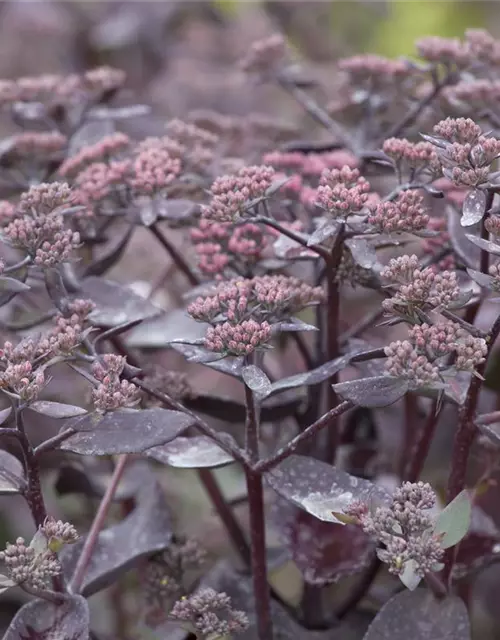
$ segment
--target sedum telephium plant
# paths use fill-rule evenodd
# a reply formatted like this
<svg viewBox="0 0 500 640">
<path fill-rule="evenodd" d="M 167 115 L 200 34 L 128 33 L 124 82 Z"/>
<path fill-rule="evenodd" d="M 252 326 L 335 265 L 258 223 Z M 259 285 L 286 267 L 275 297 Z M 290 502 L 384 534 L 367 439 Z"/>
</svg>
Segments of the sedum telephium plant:
<svg viewBox="0 0 500 640">
<path fill-rule="evenodd" d="M 98 593 L 131 637 L 194 637 L 205 640 L 239 636 L 257 639 L 351 637 L 417 640 L 440 619 L 437 637 L 470 638 L 468 593 L 474 577 L 497 560 L 500 536 L 483 495 L 495 492 L 500 413 L 485 408 L 486 386 L 497 404 L 493 370 L 500 317 L 495 305 L 500 288 L 499 137 L 500 42 L 484 31 L 468 30 L 463 39 L 424 38 L 415 44 L 419 61 L 393 60 L 367 54 L 338 61 L 344 84 L 325 107 L 316 102 L 279 34 L 253 44 L 240 65 L 247 82 L 268 83 L 297 101 L 325 135 L 324 141 L 277 144 L 278 125 L 205 112 L 169 121 L 160 136 L 137 139 L 116 128 L 120 119 L 134 118 L 139 109 L 112 106 L 126 80 L 122 71 L 106 67 L 64 77 L 51 75 L 0 81 L 1 114 L 23 128 L 1 148 L 0 266 L 1 329 L 0 490 L 23 497 L 33 518 L 32 532 L 16 532 L 0 554 L 2 592 L 18 586 L 33 598 L 16 613 L 5 638 L 96 638 L 95 619 L 89 615 L 87 597 Z M 162 484 L 161 465 L 194 469 L 231 545 L 231 559 L 213 558 L 175 522 Z M 147 290 L 114 282 L 107 273 L 127 263 L 131 239 L 140 232 L 142 241 L 159 243 L 173 266 Z M 445 492 L 427 482 L 431 446 L 450 430 L 453 440 L 446 462 Z M 300 573 L 300 597 L 292 602 L 269 573 L 291 559 Z M 245 490 L 233 504 L 213 468 L 230 464 Z M 205 371 L 208 390 L 221 375 L 233 378 L 224 397 L 196 388 L 190 369 Z M 55 494 L 72 493 L 77 509 L 55 503 Z M 204 523 L 191 507 L 192 527 L 204 541 Z M 412 611 L 402 627 L 393 624 L 401 610 Z M 257 150 L 251 131 L 267 131 Z M 355 615 L 363 610 L 371 621 L 370 628 Z M 469 468 L 472 450 L 481 467 Z M 37 431 L 40 415 L 49 430 Z M 236 502 L 247 512 L 240 522 Z"/>
</svg>

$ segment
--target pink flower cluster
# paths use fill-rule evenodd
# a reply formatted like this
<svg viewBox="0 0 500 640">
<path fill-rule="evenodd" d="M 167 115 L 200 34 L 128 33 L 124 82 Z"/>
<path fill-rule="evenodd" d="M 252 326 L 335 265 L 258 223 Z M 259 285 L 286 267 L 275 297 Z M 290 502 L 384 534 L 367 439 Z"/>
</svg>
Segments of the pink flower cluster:
<svg viewBox="0 0 500 640">
<path fill-rule="evenodd" d="M 399 489 L 394 492 L 392 503 L 389 507 L 384 506 L 372 508 L 367 504 L 359 502 L 353 502 L 345 512 L 358 522 L 366 533 L 385 547 L 376 551 L 380 560 L 389 565 L 389 572 L 398 575 L 402 575 L 410 562 L 413 566 L 416 574 L 421 577 L 430 572 L 439 571 L 443 566 L 440 562 L 444 552 L 441 543 L 441 536 L 434 533 L 434 522 L 428 510 L 435 506 L 436 496 L 430 485 L 422 482 L 414 483 L 405 482 Z"/>
<path fill-rule="evenodd" d="M 430 170 L 432 174 L 440 174 L 441 168 L 435 148 L 428 142 L 423 142 L 413 143 L 406 139 L 402 138 L 387 138 L 383 144 L 383 152 L 392 159 L 401 172 L 405 165 L 410 169 L 419 170 L 426 169 Z"/>
<path fill-rule="evenodd" d="M 426 356 L 418 351 L 409 340 L 392 342 L 389 346 L 384 349 L 387 358 L 386 365 L 386 371 L 390 376 L 407 378 L 414 389 L 430 385 L 440 380 L 439 367 L 431 362 Z"/>
<path fill-rule="evenodd" d="M 488 232 L 497 238 L 500 237 L 500 216 L 496 215 L 490 215 L 486 220 L 485 218 L 484 224 Z"/>
<path fill-rule="evenodd" d="M 410 232 L 418 231 L 426 228 L 429 221 L 429 216 L 425 207 L 423 196 L 415 190 L 408 190 L 399 194 L 394 202 L 380 202 L 368 217 L 368 222 L 382 232 L 388 233 L 405 231 Z"/>
<path fill-rule="evenodd" d="M 252 43 L 250 49 L 244 58 L 240 62 L 240 68 L 245 72 L 259 76 L 268 77 L 279 72 L 284 65 L 287 53 L 285 39 L 279 34 L 274 34 L 269 37 Z"/>
<path fill-rule="evenodd" d="M 483 135 L 479 126 L 469 119 L 457 119 L 447 118 L 436 125 L 434 131 L 442 138 L 435 142 L 439 158 L 444 170 L 445 175 L 451 178 L 456 185 L 469 187 L 479 185 L 488 181 L 491 163 L 500 156 L 500 140 Z"/>
<path fill-rule="evenodd" d="M 119 89 L 123 86 L 125 79 L 125 72 L 114 68 L 104 66 L 87 71 L 83 75 L 71 74 L 64 76 L 53 74 L 44 74 L 32 77 L 22 77 L 15 80 L 0 80 L 0 104 L 8 105 L 19 101 L 26 102 L 35 102 L 50 103 L 75 100 L 75 95 L 82 97 L 85 101 Z"/>
<path fill-rule="evenodd" d="M 198 298 L 188 306 L 187 312 L 198 321 L 213 322 L 215 318 L 220 317 L 231 322 L 238 322 L 242 319 L 249 316 L 263 320 L 274 321 L 287 318 L 304 308 L 324 301 L 324 290 L 320 287 L 313 287 L 294 277 L 279 275 L 273 276 L 257 276 L 251 279 L 236 279 L 220 283 L 209 296 Z"/>
<path fill-rule="evenodd" d="M 496 291 L 500 291 L 500 263 L 495 264 L 491 265 L 490 264 L 488 272 L 489 274 L 493 279 L 492 284 L 492 289 Z"/>
<path fill-rule="evenodd" d="M 61 176 L 68 177 L 74 177 L 89 165 L 98 162 L 108 162 L 116 156 L 128 148 L 130 144 L 130 140 L 128 136 L 120 132 L 116 132 L 105 137 L 93 144 L 87 145 L 74 155 L 66 159 L 61 165 L 58 171 Z"/>
<path fill-rule="evenodd" d="M 455 354 L 453 368 L 474 373 L 478 366 L 484 362 L 488 351 L 486 340 L 482 338 L 471 335 L 457 323 L 448 321 L 430 325 L 426 324 L 413 326 L 409 332 L 409 336 L 419 350 L 432 360 L 438 357 L 451 354 Z"/>
<path fill-rule="evenodd" d="M 399 313 L 406 315 L 412 312 L 412 308 L 422 308 L 427 306 L 433 308 L 446 308 L 460 298 L 460 290 L 455 272 L 445 271 L 438 273 L 433 267 L 427 267 L 423 269 L 418 269 L 418 259 L 416 255 L 405 255 L 390 260 L 389 265 L 382 270 L 381 276 L 390 281 L 397 290 L 394 296 L 383 301 L 382 306 L 386 311 Z"/>
<path fill-rule="evenodd" d="M 24 157 L 34 156 L 38 158 L 41 156 L 49 155 L 64 150 L 67 144 L 67 137 L 58 132 L 45 132 L 27 131 L 15 136 L 13 140 L 13 144 L 12 153 Z"/>
<path fill-rule="evenodd" d="M 55 318 L 55 325 L 48 334 L 43 344 L 47 343 L 46 350 L 53 354 L 69 354 L 80 344 L 84 337 L 85 333 L 85 322 L 88 315 L 95 307 L 94 303 L 89 300 L 76 299 L 70 303 L 67 316 L 60 314 Z"/>
<path fill-rule="evenodd" d="M 19 211 L 14 213 L 12 220 L 4 227 L 3 236 L 11 245 L 24 250 L 30 255 L 35 264 L 45 267 L 50 267 L 68 260 L 73 250 L 79 246 L 80 240 L 79 234 L 65 227 L 63 216 L 58 211 L 62 205 L 67 203 L 70 198 L 69 186 L 56 183 L 49 184 L 42 184 L 32 188 L 20 198 Z"/>
<path fill-rule="evenodd" d="M 346 166 L 341 169 L 326 170 L 322 173 L 319 186 L 316 191 L 317 197 L 317 204 L 333 216 L 344 218 L 352 214 L 359 213 L 367 203 L 370 184 L 365 178 L 360 176 L 360 172 L 356 169 Z"/>
<path fill-rule="evenodd" d="M 146 195 L 150 196 L 163 191 L 174 182 L 181 170 L 181 163 L 179 159 L 171 156 L 165 149 L 154 148 L 144 149 L 137 154 L 132 165 L 132 175 L 129 180 L 129 184 L 137 195 Z"/>
<path fill-rule="evenodd" d="M 226 355 L 241 356 L 249 355 L 269 341 L 272 331 L 271 326 L 267 321 L 259 322 L 252 319 L 244 320 L 236 324 L 231 324 L 227 322 L 208 328 L 205 336 L 204 345 L 206 349 L 218 353 L 222 353 Z"/>
<path fill-rule="evenodd" d="M 260 259 L 268 243 L 268 234 L 258 225 L 251 223 L 234 224 L 229 223 L 211 222 L 206 219 L 201 219 L 197 227 L 191 230 L 191 239 L 194 245 L 198 260 L 198 266 L 201 272 L 207 275 L 221 275 L 229 267 L 236 264 L 242 264 L 246 272 L 246 267 L 255 263 Z"/>
<path fill-rule="evenodd" d="M 75 182 L 74 199 L 75 204 L 81 205 L 85 206 L 87 215 L 92 215 L 94 211 L 93 208 L 112 195 L 114 191 L 125 187 L 131 170 L 131 162 L 129 159 L 112 161 L 108 163 L 100 162 L 93 163 L 88 166 L 76 176 Z"/>
<path fill-rule="evenodd" d="M 462 42 L 456 38 L 445 38 L 437 36 L 430 36 L 421 39 L 416 42 L 416 46 L 419 56 L 428 61 L 434 63 L 440 63 L 448 65 L 455 65 L 461 69 L 469 65 L 472 59 L 471 51 L 467 44 Z"/>
<path fill-rule="evenodd" d="M 43 346 L 30 339 L 26 339 L 15 346 L 11 342 L 6 342 L 0 352 L 0 358 L 5 369 L 0 375 L 0 388 L 6 389 L 20 397 L 23 402 L 30 402 L 36 399 L 44 387 L 45 381 L 43 369 L 39 369 L 33 366 L 33 362 L 41 353 Z"/>
<path fill-rule="evenodd" d="M 215 222 L 232 222 L 242 214 L 251 201 L 265 196 L 275 177 L 275 173 L 273 167 L 262 166 L 248 166 L 241 169 L 234 175 L 227 175 L 217 178 L 213 183 L 211 189 L 211 201 L 209 205 L 202 207 L 202 216 Z"/>
<path fill-rule="evenodd" d="M 215 156 L 215 149 L 219 141 L 219 136 L 203 128 L 191 123 L 187 123 L 178 119 L 174 119 L 169 121 L 166 128 L 167 132 L 167 136 L 166 140 L 170 140 L 166 148 L 169 153 L 175 157 L 179 156 L 181 158 L 183 167 L 187 168 L 191 171 L 203 173 L 213 163 Z M 179 151 L 178 155 L 169 148 L 173 145 L 177 145 Z"/>
<path fill-rule="evenodd" d="M 121 380 L 120 377 L 124 369 L 126 361 L 124 357 L 112 354 L 107 354 L 102 357 L 102 362 L 97 361 L 93 364 L 92 371 L 93 374 L 100 384 L 92 391 L 92 400 L 96 411 L 104 413 L 126 407 L 132 407 L 139 403 L 140 399 L 140 390 L 132 383 L 126 380 Z"/>
<path fill-rule="evenodd" d="M 350 57 L 341 59 L 338 62 L 339 69 L 349 74 L 350 78 L 355 84 L 367 81 L 384 82 L 390 82 L 399 77 L 403 77 L 407 75 L 411 72 L 409 65 L 402 60 L 390 59 L 374 54 L 361 54 Z"/>
<path fill-rule="evenodd" d="M 443 92 L 443 96 L 452 104 L 458 102 L 466 103 L 469 107 L 482 108 L 486 106 L 496 106 L 500 98 L 500 80 L 494 79 L 479 78 L 477 79 L 465 80 L 446 88 Z"/>
</svg>

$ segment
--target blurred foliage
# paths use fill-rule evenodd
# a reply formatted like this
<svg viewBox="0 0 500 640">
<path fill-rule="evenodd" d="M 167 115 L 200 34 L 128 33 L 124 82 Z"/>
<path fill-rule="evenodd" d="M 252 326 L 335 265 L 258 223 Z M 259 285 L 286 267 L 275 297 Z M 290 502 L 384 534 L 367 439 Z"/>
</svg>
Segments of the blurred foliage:
<svg viewBox="0 0 500 640">
<path fill-rule="evenodd" d="M 374 52 L 387 56 L 412 55 L 414 51 L 414 41 L 422 36 L 434 35 L 446 37 L 461 37 L 466 29 L 483 27 L 487 26 L 487 18 L 486 3 L 481 2 L 445 1 L 428 0 L 424 1 L 400 0 L 390 2 L 387 17 L 382 19 L 376 27 L 370 40 L 362 45 L 363 50 Z"/>
<path fill-rule="evenodd" d="M 445 37 L 461 37 L 466 28 L 490 27 L 490 17 L 494 16 L 497 3 L 478 0 L 332 0 L 304 0 L 300 2 L 293 0 L 255 0 L 269 15 L 278 29 L 282 30 L 292 43 L 313 59 L 326 59 L 332 56 L 346 56 L 360 51 L 377 53 L 391 57 L 414 54 L 414 40 L 427 35 L 437 35 Z M 229 19 L 247 4 L 247 0 L 213 0 L 213 5 Z"/>
</svg>

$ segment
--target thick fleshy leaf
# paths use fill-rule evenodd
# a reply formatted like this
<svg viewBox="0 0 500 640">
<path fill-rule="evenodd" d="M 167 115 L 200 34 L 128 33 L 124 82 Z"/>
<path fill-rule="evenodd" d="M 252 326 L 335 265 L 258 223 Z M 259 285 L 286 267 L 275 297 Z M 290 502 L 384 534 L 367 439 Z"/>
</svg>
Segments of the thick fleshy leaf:
<svg viewBox="0 0 500 640">
<path fill-rule="evenodd" d="M 266 374 L 258 367 L 254 365 L 249 365 L 242 368 L 242 377 L 245 385 L 259 396 L 266 397 L 271 391 L 272 385 Z"/>
<path fill-rule="evenodd" d="M 0 425 L 4 424 L 7 419 L 8 419 L 12 412 L 12 407 L 7 407 L 6 409 L 0 410 Z"/>
<path fill-rule="evenodd" d="M 495 285 L 495 279 L 491 276 L 470 268 L 468 268 L 467 271 L 472 280 L 482 287 L 486 288 L 493 291 L 499 291 L 500 287 Z"/>
<path fill-rule="evenodd" d="M 69 418 L 86 414 L 88 412 L 80 406 L 72 405 L 49 401 L 37 401 L 29 404 L 29 409 L 41 414 L 54 418 Z"/>
<path fill-rule="evenodd" d="M 437 600 L 429 590 L 420 589 L 413 591 L 404 591 L 391 598 L 382 608 L 371 624 L 363 640 L 470 640 L 471 636 L 470 625 L 467 610 L 463 601 L 458 596 L 449 596 L 442 600 Z"/>
<path fill-rule="evenodd" d="M 198 214 L 200 205 L 187 199 L 163 199 L 157 203 L 157 213 L 159 218 L 168 220 L 171 223 L 178 223 L 190 220 L 194 216 Z"/>
<path fill-rule="evenodd" d="M 267 481 L 278 494 L 322 521 L 344 524 L 335 514 L 340 514 L 355 500 L 377 504 L 390 502 L 390 495 L 382 488 L 365 479 L 356 477 L 323 462 L 304 456 L 292 455 L 265 475 Z"/>
<path fill-rule="evenodd" d="M 56 492 L 60 495 L 71 495 L 75 494 L 102 498 L 112 478 L 112 468 L 108 461 L 101 458 L 81 457 L 58 467 L 56 480 L 54 485 Z M 135 465 L 130 465 L 125 471 L 114 495 L 114 501 L 121 501 L 133 498 L 140 487 L 140 479 L 134 475 Z"/>
<path fill-rule="evenodd" d="M 461 226 L 466 227 L 476 224 L 482 220 L 486 210 L 486 194 L 484 190 L 474 189 L 468 193 L 464 201 L 462 209 Z"/>
<path fill-rule="evenodd" d="M 497 446 L 500 447 L 500 422 L 496 423 L 488 424 L 481 424 L 480 422 L 476 422 L 476 425 L 483 435 L 484 434 L 492 442 Z"/>
<path fill-rule="evenodd" d="M 86 122 L 71 136 L 68 148 L 68 154 L 70 157 L 75 155 L 81 151 L 84 147 L 95 144 L 105 137 L 114 133 L 115 129 L 114 123 L 110 120 L 95 122 Z"/>
<path fill-rule="evenodd" d="M 307 241 L 308 246 L 318 245 L 337 234 L 342 224 L 337 221 L 327 218 L 328 219 L 323 219 L 317 227 L 309 237 Z"/>
<path fill-rule="evenodd" d="M 475 235 L 471 234 L 466 234 L 466 238 L 481 249 L 489 253 L 499 256 L 500 254 L 500 245 Z"/>
<path fill-rule="evenodd" d="M 122 235 L 115 239 L 114 234 L 112 240 L 104 253 L 91 262 L 84 270 L 84 277 L 97 276 L 101 276 L 108 270 L 115 265 L 125 252 L 135 229 L 134 225 L 128 225 Z"/>
<path fill-rule="evenodd" d="M 171 346 L 174 350 L 183 354 L 187 361 L 202 364 L 220 372 L 241 379 L 242 370 L 244 365 L 244 361 L 243 357 L 232 357 L 232 356 L 216 359 L 219 354 L 215 354 L 199 346 L 191 344 L 184 344 L 172 342 Z"/>
<path fill-rule="evenodd" d="M 16 296 L 19 291 L 14 291 L 6 289 L 0 291 L 0 307 L 5 305 L 9 302 Z M 16 272 L 16 282 L 22 285 L 26 281 L 28 274 L 28 267 L 26 266 Z"/>
<path fill-rule="evenodd" d="M 405 395 L 409 388 L 408 381 L 402 378 L 386 376 L 377 376 L 340 383 L 333 385 L 335 392 L 344 398 L 349 400 L 358 406 L 371 408 L 384 407 L 392 404 Z"/>
<path fill-rule="evenodd" d="M 351 357 L 349 354 L 335 359 L 307 372 L 291 376 L 277 381 L 271 384 L 268 394 L 269 395 L 282 391 L 303 386 L 309 386 L 321 383 L 346 367 Z"/>
<path fill-rule="evenodd" d="M 472 503 L 468 491 L 465 490 L 456 496 L 454 500 L 447 505 L 437 518 L 435 523 L 434 532 L 442 535 L 441 546 L 446 549 L 458 543 L 468 532 L 471 520 Z"/>
<path fill-rule="evenodd" d="M 6 451 L 0 450 L 0 495 L 13 494 L 22 492 L 26 485 L 24 477 L 24 471 L 22 463 L 14 456 Z"/>
<path fill-rule="evenodd" d="M 244 404 L 238 402 L 234 400 L 217 396 L 205 395 L 200 395 L 190 399 L 185 399 L 185 405 L 192 410 L 215 418 L 234 423 L 237 422 L 244 423 L 246 411 Z M 303 402 L 303 398 L 296 394 L 285 394 L 278 397 L 273 397 L 266 399 L 261 409 L 261 418 L 263 422 L 274 422 L 294 415 L 299 409 Z"/>
<path fill-rule="evenodd" d="M 378 259 L 374 247 L 369 244 L 366 239 L 360 238 L 353 238 L 346 240 L 345 244 L 349 249 L 355 263 L 365 269 L 370 269 L 378 264 Z"/>
<path fill-rule="evenodd" d="M 413 591 L 416 589 L 422 580 L 422 578 L 417 572 L 417 565 L 414 560 L 410 560 L 405 563 L 403 571 L 399 576 L 399 579 L 408 590 Z M 380 557 L 381 550 L 377 550 L 377 554 Z"/>
<path fill-rule="evenodd" d="M 291 259 L 318 259 L 318 254 L 312 250 L 307 248 L 302 244 L 282 234 L 280 234 L 277 240 L 273 243 L 273 247 L 276 257 L 278 258 L 290 260 Z M 295 231 L 294 234 L 302 239 L 306 244 L 310 238 L 305 234 Z"/>
<path fill-rule="evenodd" d="M 79 296 L 91 299 L 97 305 L 90 315 L 90 319 L 93 324 L 105 327 L 112 327 L 137 320 L 147 319 L 162 312 L 149 301 L 133 292 L 132 290 L 117 283 L 106 280 L 102 278 L 92 276 L 83 280 Z"/>
<path fill-rule="evenodd" d="M 289 332 L 312 331 L 318 331 L 318 328 L 315 326 L 307 323 L 303 321 L 298 318 L 291 318 L 290 321 L 279 322 L 272 325 L 273 332 Z"/>
<path fill-rule="evenodd" d="M 89 609 L 86 599 L 79 595 L 66 595 L 63 601 L 59 604 L 40 599 L 33 600 L 24 606 L 17 612 L 2 640 L 43 640 L 47 639 L 62 640 L 89 640 L 89 626 L 90 622 Z"/>
<path fill-rule="evenodd" d="M 10 292 L 11 293 L 17 293 L 25 291 L 30 290 L 30 287 L 23 282 L 19 280 L 10 277 L 4 276 L 0 276 L 0 293 Z"/>
<path fill-rule="evenodd" d="M 90 414 L 83 418 L 79 418 L 66 423 L 64 429 L 72 428 L 77 432 L 60 445 L 61 449 L 84 455 L 109 455 L 129 453 L 140 453 L 152 447 L 167 443 L 175 438 L 194 423 L 195 419 L 184 413 L 160 408 L 154 408 L 143 410 L 120 410 L 108 413 L 104 415 Z"/>
<path fill-rule="evenodd" d="M 7 576 L 3 574 L 0 574 L 0 594 L 4 593 L 4 592 L 13 587 L 17 584 Z"/>
<path fill-rule="evenodd" d="M 162 314 L 144 321 L 139 325 L 130 331 L 126 338 L 127 346 L 137 348 L 161 348 L 171 345 L 173 341 L 181 341 L 186 344 L 197 343 L 205 334 L 208 324 L 198 322 L 193 319 L 182 309 L 177 309 L 170 312 Z"/>
<path fill-rule="evenodd" d="M 100 534 L 84 579 L 82 593 L 87 597 L 113 584 L 121 575 L 129 570 L 144 557 L 167 547 L 172 537 L 171 518 L 162 490 L 154 475 L 147 465 L 138 463 L 135 470 L 142 482 L 135 499 L 137 506 L 127 517 L 118 524 L 103 530 Z M 65 547 L 61 555 L 65 575 L 69 578 L 73 572 L 85 541 L 84 537 L 75 544 Z"/>
<path fill-rule="evenodd" d="M 355 574 L 368 566 L 373 558 L 374 544 L 361 528 L 355 525 L 342 525 L 323 521 L 281 499 L 275 510 L 275 520 L 286 548 L 308 584 L 324 585 L 336 582 L 342 578 Z"/>
<path fill-rule="evenodd" d="M 146 455 L 160 462 L 174 467 L 187 468 L 207 468 L 219 466 L 233 462 L 232 456 L 206 436 L 181 437 L 182 436 L 164 445 L 151 448 L 146 451 Z M 224 434 L 225 439 L 233 439 L 228 434 Z"/>
</svg>

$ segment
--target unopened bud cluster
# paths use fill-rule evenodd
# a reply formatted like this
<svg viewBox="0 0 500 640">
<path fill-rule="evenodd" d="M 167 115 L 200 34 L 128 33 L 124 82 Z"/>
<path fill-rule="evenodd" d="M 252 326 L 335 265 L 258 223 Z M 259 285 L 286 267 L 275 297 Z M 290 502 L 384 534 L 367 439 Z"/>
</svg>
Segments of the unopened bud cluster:
<svg viewBox="0 0 500 640">
<path fill-rule="evenodd" d="M 441 165 L 439 161 L 438 155 L 433 145 L 428 142 L 423 142 L 413 143 L 404 138 L 387 138 L 383 144 L 383 150 L 386 155 L 392 159 L 400 174 L 404 172 L 412 172 L 414 177 L 425 170 L 434 176 L 440 175 L 441 171 Z"/>
<path fill-rule="evenodd" d="M 458 185 L 468 187 L 475 187 L 488 182 L 492 162 L 500 155 L 500 141 L 490 136 L 482 135 L 481 129 L 473 120 L 461 118 L 456 119 L 448 118 L 435 125 L 434 130 L 438 137 L 434 139 L 436 149 L 445 175 Z"/>
<path fill-rule="evenodd" d="M 248 355 L 256 349 L 265 345 L 271 337 L 271 323 L 290 318 L 293 314 L 310 305 L 317 304 L 324 300 L 324 293 L 321 287 L 312 287 L 294 277 L 280 276 L 258 276 L 251 279 L 236 279 L 222 282 L 207 296 L 198 298 L 188 306 L 187 311 L 194 319 L 216 325 L 206 330 L 205 347 L 210 350 L 228 355 Z"/>
<path fill-rule="evenodd" d="M 8 578 L 17 585 L 24 586 L 36 591 L 42 591 L 50 587 L 51 578 L 62 573 L 62 567 L 56 554 L 65 544 L 74 544 L 78 539 L 78 534 L 75 528 L 69 523 L 58 520 L 48 516 L 35 535 L 31 543 L 28 546 L 23 538 L 19 537 L 14 544 L 7 543 L 6 548 L 0 554 L 0 563 L 4 564 L 4 569 Z"/>
<path fill-rule="evenodd" d="M 3 348 L 0 352 L 0 361 L 4 368 L 0 375 L 0 388 L 7 390 L 12 393 L 18 395 L 21 400 L 25 402 L 30 402 L 36 399 L 42 390 L 45 384 L 45 376 L 42 368 L 36 367 L 33 363 L 37 357 L 43 355 L 46 350 L 46 346 L 43 341 L 36 342 L 29 338 L 14 346 L 9 342 L 5 342 Z"/>
<path fill-rule="evenodd" d="M 389 572 L 400 576 L 405 570 L 407 564 L 411 562 L 415 573 L 422 577 L 427 573 L 440 570 L 442 566 L 441 561 L 444 551 L 441 545 L 440 536 L 433 533 L 434 522 L 428 512 L 436 503 L 436 496 L 430 485 L 422 482 L 414 483 L 406 482 L 394 493 L 392 503 L 389 507 L 382 506 L 371 510 L 367 504 L 355 502 L 345 512 L 358 522 L 365 532 L 385 547 L 377 551 L 378 558 L 389 566 Z"/>
<path fill-rule="evenodd" d="M 237 224 L 214 222 L 202 218 L 196 227 L 191 230 L 191 238 L 198 258 L 198 267 L 203 274 L 211 276 L 220 276 L 228 270 L 247 271 L 249 267 L 260 260 L 264 251 L 268 245 L 269 235 L 261 226 L 248 222 Z"/>
<path fill-rule="evenodd" d="M 176 602 L 170 613 L 169 618 L 180 623 L 195 634 L 201 640 L 214 640 L 219 639 L 243 632 L 248 628 L 249 622 L 246 615 L 243 611 L 232 609 L 230 596 L 222 592 L 217 592 L 210 588 L 200 590 L 189 597 L 185 597 Z"/>
<path fill-rule="evenodd" d="M 206 553 L 196 540 L 176 536 L 168 548 L 150 558 L 144 568 L 142 576 L 142 584 L 144 591 L 145 601 L 148 607 L 153 613 L 157 610 L 172 606 L 173 601 L 177 599 L 187 591 L 188 587 L 186 580 L 186 574 L 191 571 L 196 571 L 206 562 Z"/>
<path fill-rule="evenodd" d="M 112 354 L 107 354 L 102 357 L 102 362 L 97 361 L 93 364 L 92 371 L 93 375 L 99 382 L 98 386 L 92 391 L 92 399 L 95 409 L 100 412 L 105 412 L 127 407 L 131 407 L 137 405 L 140 400 L 140 390 L 132 383 L 126 380 L 120 378 L 126 363 L 126 358 Z"/>
<path fill-rule="evenodd" d="M 444 271 L 440 273 L 435 269 L 431 267 L 420 269 L 417 255 L 405 255 L 390 260 L 389 264 L 381 271 L 381 276 L 391 283 L 391 287 L 396 289 L 394 296 L 383 301 L 382 305 L 385 310 L 392 313 L 409 316 L 413 315 L 415 308 L 447 308 L 459 299 L 461 294 L 456 273 L 451 271 Z"/>
<path fill-rule="evenodd" d="M 383 202 L 379 203 L 373 211 L 368 217 L 368 222 L 372 225 L 379 231 L 383 233 L 400 232 L 412 232 L 419 231 L 427 227 L 429 220 L 428 210 L 424 205 L 424 201 L 423 196 L 416 191 L 410 190 L 406 190 L 398 195 L 395 201 Z"/>
<path fill-rule="evenodd" d="M 202 207 L 202 216 L 214 222 L 233 222 L 241 216 L 254 200 L 265 197 L 267 191 L 272 184 L 275 176 L 274 168 L 262 165 L 260 166 L 245 166 L 233 175 L 225 175 L 216 179 L 211 186 L 211 200 L 209 205 Z"/>
<path fill-rule="evenodd" d="M 345 218 L 350 215 L 361 212 L 367 202 L 370 189 L 370 185 L 368 181 L 362 177 L 357 169 L 352 169 L 346 165 L 341 169 L 324 170 L 320 179 L 319 185 L 316 191 L 316 204 L 334 217 L 339 218 Z"/>
<path fill-rule="evenodd" d="M 286 56 L 286 44 L 283 37 L 279 34 L 273 34 L 272 36 L 252 43 L 250 49 L 244 58 L 240 62 L 241 69 L 247 73 L 256 75 L 263 79 L 271 77 L 279 72 L 284 67 Z"/>
<path fill-rule="evenodd" d="M 41 184 L 31 188 L 21 196 L 18 208 L 3 230 L 3 237 L 8 243 L 25 251 L 30 255 L 35 264 L 45 267 L 52 267 L 69 259 L 73 250 L 79 246 L 80 240 L 79 234 L 66 227 L 63 216 L 60 212 L 62 206 L 69 204 L 72 198 L 68 185 L 55 182 L 50 184 Z"/>
</svg>

